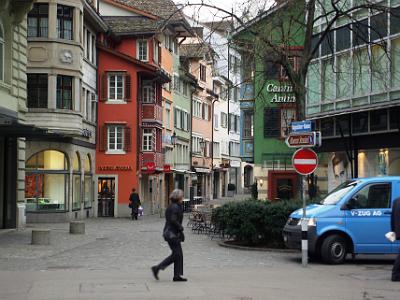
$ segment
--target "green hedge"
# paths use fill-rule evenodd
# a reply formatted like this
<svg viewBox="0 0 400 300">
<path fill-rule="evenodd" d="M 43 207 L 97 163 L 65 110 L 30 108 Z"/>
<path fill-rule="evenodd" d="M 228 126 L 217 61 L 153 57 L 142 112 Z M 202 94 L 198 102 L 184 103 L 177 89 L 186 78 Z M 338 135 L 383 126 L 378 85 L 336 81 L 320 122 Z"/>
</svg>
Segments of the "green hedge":
<svg viewBox="0 0 400 300">
<path fill-rule="evenodd" d="M 225 230 L 226 234 L 231 236 L 238 242 L 244 245 L 253 245 L 251 246 L 263 245 L 273 247 L 284 247 L 282 236 L 282 230 L 290 214 L 295 210 L 302 206 L 302 202 L 297 200 L 279 201 L 275 202 L 255 200 L 248 200 L 239 202 L 231 202 L 217 208 L 213 212 L 213 220 L 221 228 Z"/>
</svg>

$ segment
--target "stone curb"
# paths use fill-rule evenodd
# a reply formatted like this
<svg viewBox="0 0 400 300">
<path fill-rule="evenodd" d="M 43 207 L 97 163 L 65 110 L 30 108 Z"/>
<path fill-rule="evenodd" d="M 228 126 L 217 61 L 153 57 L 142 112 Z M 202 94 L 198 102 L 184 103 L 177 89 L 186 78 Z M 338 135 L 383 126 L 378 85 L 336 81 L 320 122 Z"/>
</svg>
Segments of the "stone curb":
<svg viewBox="0 0 400 300">
<path fill-rule="evenodd" d="M 294 253 L 298 252 L 296 250 L 288 249 L 268 248 L 262 248 L 243 246 L 227 244 L 226 242 L 218 242 L 218 245 L 222 247 L 234 249 L 239 250 L 256 251 L 265 252 L 269 252 L 288 253 Z"/>
</svg>

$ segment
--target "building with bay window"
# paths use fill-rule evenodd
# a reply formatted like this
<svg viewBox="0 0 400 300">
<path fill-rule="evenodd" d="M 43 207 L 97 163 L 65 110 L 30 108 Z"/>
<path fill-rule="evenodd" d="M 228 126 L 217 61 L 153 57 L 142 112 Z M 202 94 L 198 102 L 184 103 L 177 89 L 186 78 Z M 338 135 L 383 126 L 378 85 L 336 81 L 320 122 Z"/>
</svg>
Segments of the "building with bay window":
<svg viewBox="0 0 400 300">
<path fill-rule="evenodd" d="M 25 183 L 24 179 L 25 173 L 25 138 L 32 135 L 41 136 L 46 135 L 45 131 L 26 124 L 25 114 L 26 110 L 26 54 L 27 50 L 26 41 L 26 16 L 32 5 L 33 0 L 8 1 L 10 0 L 0 1 L 0 229 L 9 228 L 22 228 L 25 224 L 25 199 L 24 195 Z"/>
<path fill-rule="evenodd" d="M 188 35 L 190 30 L 179 13 L 171 17 L 176 11 L 176 5 L 170 0 L 154 0 L 145 2 L 102 0 L 100 4 L 100 12 L 111 30 L 110 34 L 102 38 L 100 49 L 100 62 L 99 73 L 102 78 L 100 85 L 99 126 L 99 145 L 97 153 L 98 193 L 99 205 L 99 211 L 104 211 L 104 216 L 128 216 L 130 212 L 128 206 L 130 191 L 134 188 L 138 191 L 146 214 L 161 213 L 168 203 L 168 195 L 173 187 L 173 147 L 171 143 L 171 137 L 174 131 L 174 109 L 171 85 L 169 83 L 173 75 L 174 62 L 177 58 L 177 37 Z M 188 130 L 188 118 L 179 118 L 180 128 Z M 184 140 L 178 143 L 184 145 Z"/>
<path fill-rule="evenodd" d="M 40 0 L 35 2 L 27 17 L 27 31 L 28 41 L 27 54 L 28 58 L 27 77 L 27 107 L 26 122 L 51 132 L 46 136 L 31 136 L 26 139 L 26 163 L 25 190 L 27 222 L 64 221 L 89 217 L 96 214 L 96 206 L 94 194 L 94 173 L 97 113 L 97 62 L 96 41 L 98 33 L 107 32 L 107 27 L 97 12 L 97 2 L 76 0 L 67 1 L 50 1 Z"/>
<path fill-rule="evenodd" d="M 400 175 L 400 141 L 399 130 L 400 108 L 400 2 L 394 0 L 381 3 L 391 7 L 389 12 L 360 10 L 353 12 L 352 19 L 357 20 L 357 24 L 344 18 L 336 20 L 334 26 L 320 46 L 310 66 L 307 79 L 307 94 L 306 113 L 308 118 L 315 119 L 323 137 L 320 158 L 320 164 L 317 174 L 317 184 L 320 191 L 329 191 L 348 178 L 393 175 Z M 323 17 L 316 25 L 314 31 L 317 35 L 324 27 Z"/>
</svg>

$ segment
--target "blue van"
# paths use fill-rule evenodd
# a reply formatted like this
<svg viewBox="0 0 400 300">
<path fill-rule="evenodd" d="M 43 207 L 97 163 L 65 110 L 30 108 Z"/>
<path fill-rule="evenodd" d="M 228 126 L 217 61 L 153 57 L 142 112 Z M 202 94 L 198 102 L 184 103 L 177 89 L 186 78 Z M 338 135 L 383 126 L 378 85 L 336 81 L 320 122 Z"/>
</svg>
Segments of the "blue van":
<svg viewBox="0 0 400 300">
<path fill-rule="evenodd" d="M 320 203 L 307 206 L 306 211 L 306 220 L 308 224 L 308 249 L 310 257 L 321 257 L 323 261 L 332 264 L 338 264 L 343 262 L 348 254 L 397 254 L 400 250 L 400 241 L 392 243 L 386 239 L 385 234 L 390 231 L 391 205 L 394 199 L 400 197 L 400 177 L 375 177 L 349 180 L 340 185 L 326 196 Z M 284 228 L 283 233 L 284 240 L 288 248 L 295 249 L 301 249 L 301 226 L 303 210 L 299 209 L 291 214 Z"/>
</svg>

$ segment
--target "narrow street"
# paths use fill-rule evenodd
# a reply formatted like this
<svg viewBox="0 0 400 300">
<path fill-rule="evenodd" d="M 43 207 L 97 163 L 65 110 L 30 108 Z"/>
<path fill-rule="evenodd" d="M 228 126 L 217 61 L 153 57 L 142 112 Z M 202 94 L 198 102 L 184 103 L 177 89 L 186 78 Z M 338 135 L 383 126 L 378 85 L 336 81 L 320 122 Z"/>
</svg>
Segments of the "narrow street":
<svg viewBox="0 0 400 300">
<path fill-rule="evenodd" d="M 400 288 L 398 284 L 390 282 L 390 272 L 393 262 L 391 257 L 350 260 L 345 265 L 329 266 L 313 262 L 306 269 L 301 266 L 299 253 L 247 251 L 224 248 L 219 246 L 217 241 L 203 235 L 192 234 L 189 228 L 186 228 L 186 241 L 183 246 L 185 265 L 185 275 L 190 280 L 186 283 L 172 283 L 172 267 L 160 273 L 160 281 L 154 281 L 149 268 L 169 254 L 169 248 L 160 235 L 164 220 L 153 216 L 146 216 L 135 223 L 128 219 L 94 219 L 86 220 L 86 235 L 69 235 L 68 224 L 36 224 L 35 227 L 51 228 L 51 246 L 36 246 L 30 245 L 31 226 L 22 231 L 12 231 L 0 233 L 0 299 L 13 299 L 17 300 L 32 299 L 227 299 L 391 299 L 398 299 Z"/>
</svg>

